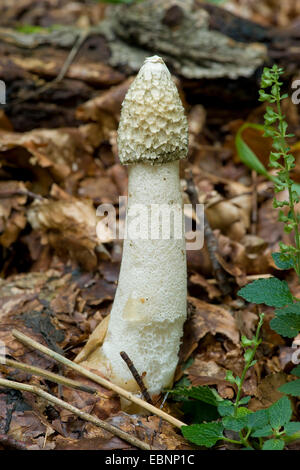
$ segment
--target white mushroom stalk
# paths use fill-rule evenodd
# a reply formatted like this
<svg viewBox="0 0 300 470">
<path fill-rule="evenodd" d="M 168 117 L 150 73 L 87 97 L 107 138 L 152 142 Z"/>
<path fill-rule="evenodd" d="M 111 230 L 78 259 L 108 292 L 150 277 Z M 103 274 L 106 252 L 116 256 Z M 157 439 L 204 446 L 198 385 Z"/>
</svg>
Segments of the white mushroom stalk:
<svg viewBox="0 0 300 470">
<path fill-rule="evenodd" d="M 144 381 L 150 395 L 155 395 L 171 385 L 178 360 L 178 354 L 183 331 L 183 324 L 186 318 L 187 286 L 186 259 L 182 202 L 179 174 L 179 160 L 186 157 L 188 142 L 187 122 L 177 89 L 166 66 L 160 57 L 154 56 L 146 60 L 129 90 L 123 103 L 118 133 L 118 145 L 120 160 L 123 164 L 129 165 L 129 178 L 127 216 L 128 238 L 124 240 L 123 253 L 118 286 L 110 317 L 107 333 L 102 347 L 93 352 L 87 362 L 90 367 L 99 369 L 114 382 L 130 391 L 138 393 L 139 389 L 128 368 L 120 356 L 120 351 L 125 351 L 133 362 L 140 375 L 144 375 Z M 137 209 L 145 208 L 149 217 L 145 224 L 140 227 L 140 233 L 149 239 L 138 238 L 133 235 L 136 219 Z M 159 217 L 158 213 L 166 210 L 165 214 L 171 214 L 170 223 L 165 216 Z"/>
</svg>

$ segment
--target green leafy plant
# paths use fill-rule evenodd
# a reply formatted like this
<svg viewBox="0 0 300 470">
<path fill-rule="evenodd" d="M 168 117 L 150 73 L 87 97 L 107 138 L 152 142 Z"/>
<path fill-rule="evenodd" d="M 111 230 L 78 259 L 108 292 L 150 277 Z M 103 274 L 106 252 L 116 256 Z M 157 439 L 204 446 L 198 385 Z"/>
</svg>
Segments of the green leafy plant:
<svg viewBox="0 0 300 470">
<path fill-rule="evenodd" d="M 225 400 L 214 390 L 208 387 L 178 387 L 170 392 L 183 400 L 188 400 L 196 406 L 203 407 L 206 413 L 208 409 L 212 408 L 217 416 L 214 420 L 203 419 L 203 422 L 181 427 L 184 437 L 194 444 L 210 448 L 220 441 L 231 443 L 247 449 L 272 450 L 282 450 L 286 444 L 300 438 L 300 422 L 291 422 L 292 410 L 289 398 L 286 395 L 268 408 L 253 412 L 246 407 L 250 399 L 249 395 L 242 398 L 242 388 L 247 372 L 256 362 L 254 358 L 261 341 L 260 336 L 264 315 L 260 316 L 255 336 L 251 339 L 242 336 L 242 345 L 245 350 L 244 355 L 245 365 L 240 377 L 234 375 L 232 371 L 227 371 L 226 380 L 237 387 L 237 391 L 235 401 Z M 297 368 L 296 373 L 300 372 Z"/>
<path fill-rule="evenodd" d="M 275 195 L 285 190 L 289 197 L 284 200 L 274 197 L 273 206 L 279 209 L 279 221 L 283 222 L 285 232 L 293 234 L 294 244 L 279 243 L 280 251 L 272 254 L 276 266 L 280 269 L 294 269 L 300 280 L 300 243 L 299 222 L 300 218 L 295 209 L 296 204 L 300 201 L 298 189 L 290 176 L 291 172 L 295 165 L 295 160 L 290 151 L 288 139 L 294 135 L 287 132 L 288 125 L 282 112 L 281 101 L 288 96 L 280 93 L 282 84 L 280 77 L 283 73 L 283 69 L 275 65 L 271 68 L 265 68 L 262 75 L 260 93 L 260 101 L 269 103 L 264 116 L 264 136 L 272 139 L 273 146 L 270 156 L 270 167 L 277 170 L 277 174 L 271 178 L 274 183 Z M 286 282 L 273 277 L 266 279 L 258 279 L 240 290 L 239 295 L 249 302 L 268 305 L 276 307 L 275 317 L 271 322 L 271 327 L 282 336 L 295 337 L 300 330 L 300 308 L 299 299 L 294 298 Z M 237 148 L 244 162 L 249 162 L 253 165 L 253 152 L 242 139 L 241 131 L 237 138 Z M 264 169 L 260 168 L 258 158 L 254 168 L 260 173 L 270 177 L 269 173 Z M 251 125 L 261 129 L 261 125 Z M 285 213 L 283 208 L 288 208 Z"/>
<path fill-rule="evenodd" d="M 299 379 L 287 383 L 283 385 L 279 388 L 279 391 L 283 393 L 298 397 L 299 396 L 300 396 L 300 367 L 299 365 L 291 371 L 291 374 L 294 375 L 299 378 Z"/>
<path fill-rule="evenodd" d="M 293 190 L 293 181 L 290 176 L 290 172 L 295 166 L 295 158 L 290 152 L 290 148 L 286 140 L 294 135 L 287 133 L 288 124 L 287 123 L 281 109 L 281 101 L 289 95 L 280 93 L 282 83 L 280 77 L 284 70 L 275 65 L 271 69 L 265 68 L 261 80 L 260 101 L 265 101 L 271 104 L 275 104 L 275 111 L 272 106 L 267 106 L 264 117 L 265 121 L 265 137 L 272 137 L 273 145 L 273 150 L 270 155 L 270 167 L 277 169 L 277 175 L 274 188 L 276 194 L 286 189 L 288 192 L 288 200 L 279 200 L 275 197 L 273 203 L 274 207 L 280 209 L 279 214 L 279 220 L 285 224 L 285 231 L 294 233 L 295 246 L 291 245 L 280 245 L 281 257 L 281 261 L 293 261 L 293 266 L 300 280 L 300 253 L 299 216 L 295 210 L 295 206 L 300 200 L 298 193 Z M 285 206 L 289 207 L 287 215 L 281 210 Z M 269 92 L 265 91 L 270 88 Z"/>
</svg>

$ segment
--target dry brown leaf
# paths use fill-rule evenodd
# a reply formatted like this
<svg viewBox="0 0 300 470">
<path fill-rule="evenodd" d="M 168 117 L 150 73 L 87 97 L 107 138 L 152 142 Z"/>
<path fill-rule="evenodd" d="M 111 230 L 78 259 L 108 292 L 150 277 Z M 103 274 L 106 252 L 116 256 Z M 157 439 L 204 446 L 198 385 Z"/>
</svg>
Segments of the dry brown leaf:
<svg viewBox="0 0 300 470">
<path fill-rule="evenodd" d="M 251 203 L 251 197 L 249 194 L 245 194 L 231 199 L 232 200 L 220 200 L 215 202 L 211 199 L 206 208 L 206 214 L 209 222 L 212 229 L 220 229 L 224 235 L 228 236 L 233 240 L 241 240 L 246 233 L 250 225 Z M 217 195 L 215 199 L 220 199 Z"/>
<path fill-rule="evenodd" d="M 0 181 L 0 244 L 6 248 L 7 248 L 18 239 L 20 233 L 27 223 L 23 207 L 27 201 L 27 188 L 23 182 L 15 181 Z"/>
<path fill-rule="evenodd" d="M 229 311 L 222 306 L 218 305 L 210 304 L 199 299 L 189 297 L 189 301 L 195 309 L 194 319 L 196 320 L 197 329 L 198 331 L 199 339 L 208 333 L 214 335 L 218 333 L 223 335 L 229 339 L 235 344 L 239 344 L 239 334 L 235 320 Z"/>
<path fill-rule="evenodd" d="M 1 140 L 0 145 L 0 158 L 6 160 L 10 163 L 16 164 L 22 168 L 29 168 L 37 166 L 48 170 L 53 178 L 62 181 L 72 173 L 76 169 L 82 166 L 88 158 L 92 159 L 91 155 L 93 151 L 91 143 L 85 138 L 86 132 L 85 125 L 81 128 L 77 129 L 68 128 L 52 129 L 39 129 L 23 133 L 0 131 Z M 23 149 L 28 152 L 28 159 L 24 158 L 24 154 L 19 155 L 18 150 Z"/>
<path fill-rule="evenodd" d="M 94 85 L 103 86 L 112 85 L 120 82 L 124 79 L 124 75 L 106 64 L 99 62 L 91 62 L 85 63 L 81 59 L 81 63 L 75 62 L 71 64 L 67 71 L 65 76 L 70 79 L 81 80 L 89 84 Z M 12 62 L 26 71 L 32 73 L 37 74 L 41 77 L 51 77 L 56 78 L 60 72 L 64 64 L 65 57 L 61 54 L 58 54 L 55 60 L 45 62 L 42 57 L 34 57 L 34 58 L 18 56 L 16 55 L 11 58 Z"/>
<path fill-rule="evenodd" d="M 87 360 L 89 356 L 95 349 L 100 347 L 103 343 L 105 338 L 108 326 L 110 315 L 107 315 L 100 323 L 92 333 L 89 338 L 87 342 L 75 359 L 75 362 L 79 363 Z"/>
<path fill-rule="evenodd" d="M 57 251 L 59 255 L 66 256 L 75 260 L 87 270 L 92 270 L 96 268 L 97 264 L 97 252 L 100 252 L 102 246 L 97 237 L 96 230 L 97 221 L 96 212 L 91 202 L 87 200 L 82 200 L 71 198 L 68 200 L 52 201 L 46 200 L 33 203 L 27 213 L 27 217 L 34 230 L 40 231 L 43 235 L 42 240 L 42 244 L 48 244 Z"/>
<path fill-rule="evenodd" d="M 68 377 L 97 390 L 98 393 L 94 394 L 89 394 L 85 392 L 65 387 L 63 389 L 63 399 L 81 410 L 93 415 L 103 420 L 107 420 L 111 416 L 115 415 L 120 412 L 120 399 L 118 395 L 96 383 L 85 378 L 78 374 L 74 373 L 74 371 L 69 371 L 67 374 Z M 63 422 L 73 422 L 79 418 L 75 416 L 66 409 L 60 412 Z M 96 370 L 92 372 L 98 373 Z"/>
<path fill-rule="evenodd" d="M 189 297 L 188 299 L 191 312 L 192 312 L 185 324 L 184 331 L 184 336 L 179 355 L 180 359 L 178 363 L 182 363 L 186 361 L 197 347 L 200 340 L 205 337 L 208 333 L 215 335 L 218 333 L 225 336 L 235 344 L 239 344 L 239 332 L 234 318 L 227 309 L 219 305 L 210 304 L 194 297 Z"/>
<path fill-rule="evenodd" d="M 121 109 L 121 105 L 127 92 L 129 87 L 133 80 L 133 78 L 129 78 L 119 85 L 113 87 L 78 107 L 77 112 L 77 118 L 84 121 L 96 121 L 109 128 L 114 129 L 117 127 L 117 123 L 119 119 Z"/>
<path fill-rule="evenodd" d="M 103 450 L 109 451 L 116 450 L 131 450 L 134 448 L 129 444 L 115 436 L 103 431 L 100 436 L 94 437 L 81 437 L 80 439 L 76 439 L 66 438 L 61 436 L 57 436 L 55 440 L 55 450 L 71 450 L 73 451 L 78 450 L 82 451 L 83 450 L 88 451 L 92 450 L 96 451 Z"/>
<path fill-rule="evenodd" d="M 257 398 L 253 398 L 249 403 L 249 408 L 253 411 L 260 409 L 269 407 L 284 395 L 277 389 L 286 382 L 287 375 L 282 372 L 278 373 L 269 375 L 265 377 L 257 387 Z"/>
<path fill-rule="evenodd" d="M 191 275 L 189 279 L 190 283 L 191 283 L 197 286 L 201 286 L 207 293 L 210 300 L 211 299 L 217 298 L 221 296 L 221 292 L 216 285 L 213 284 L 208 282 L 206 278 L 198 273 L 196 273 Z"/>
<path fill-rule="evenodd" d="M 92 199 L 96 204 L 105 203 L 117 204 L 119 199 L 119 195 L 118 190 L 112 180 L 109 176 L 100 176 L 96 177 L 90 177 L 86 178 L 80 182 L 78 190 L 78 194 L 80 197 Z"/>
</svg>

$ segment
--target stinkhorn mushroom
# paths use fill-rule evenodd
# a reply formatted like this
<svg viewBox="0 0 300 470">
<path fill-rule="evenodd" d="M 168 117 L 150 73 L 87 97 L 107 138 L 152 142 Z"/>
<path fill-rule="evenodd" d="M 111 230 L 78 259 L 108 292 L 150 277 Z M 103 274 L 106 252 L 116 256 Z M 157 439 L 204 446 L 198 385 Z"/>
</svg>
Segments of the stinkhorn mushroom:
<svg viewBox="0 0 300 470">
<path fill-rule="evenodd" d="M 118 134 L 118 149 L 121 163 L 129 166 L 127 221 L 128 228 L 136 207 L 157 208 L 166 207 L 176 215 L 170 223 L 170 236 L 166 237 L 162 234 L 164 221 L 159 217 L 153 217 L 149 224 L 151 232 L 149 237 L 137 239 L 129 234 L 124 241 L 121 267 L 118 286 L 110 317 L 106 336 L 103 345 L 94 351 L 85 363 L 90 367 L 99 369 L 115 383 L 134 393 L 139 393 L 138 387 L 127 366 L 120 356 L 120 351 L 125 351 L 133 362 L 135 367 L 144 378 L 145 385 L 152 396 L 157 394 L 172 384 L 178 360 L 178 354 L 183 331 L 183 324 L 186 318 L 187 290 L 186 259 L 182 202 L 179 173 L 179 160 L 186 157 L 188 145 L 188 129 L 183 107 L 176 87 L 166 66 L 160 57 L 156 56 L 146 59 L 123 102 Z M 161 234 L 151 238 L 151 233 Z M 180 237 L 175 233 L 179 229 Z M 148 227 L 142 227 L 142 231 Z"/>
</svg>

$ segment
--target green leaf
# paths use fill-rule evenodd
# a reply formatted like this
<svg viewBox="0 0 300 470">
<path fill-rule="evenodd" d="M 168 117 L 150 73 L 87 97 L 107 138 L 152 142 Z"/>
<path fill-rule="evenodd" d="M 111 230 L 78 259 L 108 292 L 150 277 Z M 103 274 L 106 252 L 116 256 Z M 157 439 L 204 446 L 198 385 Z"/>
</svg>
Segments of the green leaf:
<svg viewBox="0 0 300 470">
<path fill-rule="evenodd" d="M 241 385 L 241 378 L 237 376 L 236 375 L 235 382 L 238 387 Z"/>
<path fill-rule="evenodd" d="M 236 418 L 228 416 L 227 416 L 223 418 L 222 422 L 224 426 L 225 429 L 235 431 L 235 432 L 239 432 L 246 427 L 246 420 L 243 418 Z"/>
<path fill-rule="evenodd" d="M 266 101 L 271 102 L 271 95 L 270 95 L 266 93 L 262 90 L 259 90 L 259 94 L 260 96 L 259 101 Z M 262 82 L 264 83 L 262 83 L 264 87 L 267 87 L 268 86 L 268 82 L 264 81 Z"/>
<path fill-rule="evenodd" d="M 283 450 L 285 445 L 285 443 L 283 440 L 279 439 L 269 439 L 271 440 L 267 440 L 263 445 L 262 450 Z"/>
<path fill-rule="evenodd" d="M 240 159 L 245 165 L 254 170 L 258 173 L 263 175 L 267 178 L 273 181 L 275 179 L 268 172 L 264 166 L 257 157 L 244 140 L 243 141 L 242 135 L 243 131 L 247 128 L 252 128 L 264 131 L 264 126 L 250 123 L 244 123 L 239 129 L 236 135 L 235 142 L 236 148 Z"/>
<path fill-rule="evenodd" d="M 173 393 L 174 391 L 180 388 L 187 388 L 191 386 L 191 382 L 190 381 L 186 375 L 184 375 L 176 384 L 175 388 L 173 390 L 169 390 L 169 393 Z"/>
<path fill-rule="evenodd" d="M 269 421 L 273 429 L 278 429 L 286 424 L 290 421 L 292 414 L 292 409 L 290 401 L 288 397 L 284 396 L 279 400 L 268 408 Z"/>
<path fill-rule="evenodd" d="M 207 386 L 199 387 L 181 388 L 179 387 L 169 392 L 173 394 L 181 396 L 195 399 L 214 406 L 218 406 L 222 399 L 215 390 Z"/>
<path fill-rule="evenodd" d="M 287 436 L 291 436 L 296 433 L 300 431 L 300 422 L 290 422 L 285 425 L 285 432 Z"/>
<path fill-rule="evenodd" d="M 295 328 L 291 327 L 287 324 L 283 318 L 276 318 L 278 317 L 271 319 L 270 325 L 272 329 L 282 336 L 291 338 L 296 336 L 298 332 L 299 331 Z"/>
<path fill-rule="evenodd" d="M 294 368 L 291 372 L 291 374 L 292 374 L 300 378 L 300 365 L 298 365 L 298 366 Z"/>
<path fill-rule="evenodd" d="M 299 196 L 300 194 L 300 184 L 298 183 L 293 183 L 292 188 L 293 192 L 294 190 Z"/>
<path fill-rule="evenodd" d="M 250 401 L 251 397 L 250 396 L 246 396 L 244 397 L 239 401 L 239 405 L 243 405 L 248 403 Z"/>
<path fill-rule="evenodd" d="M 220 423 L 205 423 L 201 424 L 196 424 L 189 426 L 182 426 L 181 430 L 184 437 L 193 443 L 200 446 L 211 447 L 215 445 L 217 441 L 223 438 L 223 425 Z"/>
<path fill-rule="evenodd" d="M 247 416 L 248 422 L 248 427 L 252 429 L 258 429 L 266 427 L 269 423 L 269 418 L 268 409 L 263 409 L 255 412 Z"/>
<path fill-rule="evenodd" d="M 226 429 L 238 432 L 247 427 L 248 419 L 248 415 L 252 413 L 252 411 L 244 407 L 239 407 L 238 410 L 237 417 L 227 416 L 224 417 L 222 421 L 223 424 Z"/>
<path fill-rule="evenodd" d="M 276 309 L 275 312 L 276 316 L 271 320 L 270 324 L 271 328 L 281 335 L 288 337 L 295 337 L 300 330 L 300 306 L 299 302 L 294 304 L 290 304 L 285 307 L 280 309 Z"/>
<path fill-rule="evenodd" d="M 226 376 L 225 380 L 233 384 L 237 383 L 236 382 L 236 380 L 234 376 L 232 371 L 231 370 L 227 370 L 226 372 Z"/>
<path fill-rule="evenodd" d="M 269 425 L 266 426 L 262 428 L 257 429 L 256 431 L 251 434 L 254 437 L 268 437 L 273 435 L 273 430 L 271 426 Z"/>
<path fill-rule="evenodd" d="M 278 252 L 274 252 L 276 253 L 272 253 L 272 257 L 276 265 L 279 269 L 286 269 L 286 270 L 294 267 L 294 259 L 292 256 L 286 255 L 283 257 L 282 253 Z"/>
<path fill-rule="evenodd" d="M 300 379 L 294 381 L 286 383 L 287 384 L 282 385 L 279 389 L 280 392 L 288 394 L 293 396 L 300 397 Z"/>
<path fill-rule="evenodd" d="M 244 356 L 245 361 L 247 364 L 250 360 L 253 353 L 252 349 L 249 349 L 245 351 Z"/>
<path fill-rule="evenodd" d="M 244 335 L 242 335 L 241 339 L 241 343 L 243 347 L 247 347 L 252 346 L 254 345 L 255 341 L 254 339 L 249 339 Z"/>
<path fill-rule="evenodd" d="M 218 411 L 221 416 L 233 416 L 234 412 L 234 407 L 233 403 L 229 400 L 224 400 L 218 404 Z"/>
<path fill-rule="evenodd" d="M 259 279 L 249 284 L 238 291 L 238 295 L 239 295 L 249 302 L 260 304 L 265 304 L 271 306 L 282 307 L 293 302 L 293 297 L 289 289 L 288 285 L 286 281 L 282 281 L 274 277 L 270 277 L 272 278 Z"/>
<path fill-rule="evenodd" d="M 183 413 L 189 417 L 193 423 L 211 422 L 217 420 L 220 416 L 218 412 L 217 407 L 200 401 L 190 400 L 188 399 L 182 403 L 182 409 Z"/>
</svg>

